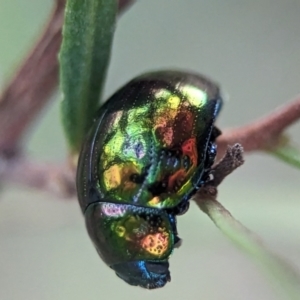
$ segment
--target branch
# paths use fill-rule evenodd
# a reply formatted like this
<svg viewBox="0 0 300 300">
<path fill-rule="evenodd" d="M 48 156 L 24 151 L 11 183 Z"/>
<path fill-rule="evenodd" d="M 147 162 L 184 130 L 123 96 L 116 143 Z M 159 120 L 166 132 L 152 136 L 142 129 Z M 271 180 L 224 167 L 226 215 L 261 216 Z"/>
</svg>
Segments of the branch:
<svg viewBox="0 0 300 300">
<path fill-rule="evenodd" d="M 20 156 L 14 156 L 10 158 L 4 157 L 0 157 L 0 181 L 3 182 L 12 183 L 17 185 L 21 185 L 45 191 L 59 198 L 69 198 L 75 195 L 76 190 L 75 187 L 75 174 L 67 165 L 38 162 L 29 160 L 27 158 Z"/>
<path fill-rule="evenodd" d="M 274 112 L 264 117 L 245 126 L 235 129 L 230 129 L 224 130 L 223 134 L 217 139 L 218 149 L 218 158 L 227 150 L 226 154 L 223 160 L 227 161 L 228 165 L 224 169 L 224 164 L 217 164 L 214 168 L 214 184 L 217 186 L 229 173 L 231 162 L 233 169 L 237 167 L 243 162 L 239 160 L 243 157 L 235 156 L 236 161 L 231 160 L 232 153 L 228 150 L 234 150 L 236 146 L 227 148 L 229 144 L 242 143 L 245 152 L 260 150 L 269 150 L 278 143 L 282 142 L 281 135 L 282 131 L 288 126 L 292 124 L 300 118 L 300 97 L 292 102 L 278 109 Z M 26 173 L 26 180 L 17 174 L 21 174 L 24 169 L 22 165 L 14 164 L 14 159 L 19 160 L 18 155 L 12 157 L 8 156 L 6 164 L 15 166 L 11 168 L 8 167 L 0 173 L 0 179 L 4 177 L 4 180 L 13 182 L 40 189 L 45 189 L 53 193 L 53 190 L 49 189 L 53 177 L 62 178 L 60 185 L 64 185 L 65 179 L 64 179 L 66 171 L 64 167 L 57 167 L 52 164 L 43 164 L 32 161 L 26 161 L 26 168 L 29 170 Z M 287 145 L 280 149 L 271 154 L 283 157 L 287 161 L 294 157 L 292 163 L 300 166 L 298 157 L 299 151 L 294 147 Z M 46 174 L 50 175 L 45 179 L 43 184 L 39 183 L 40 174 Z M 66 189 L 68 190 L 69 183 L 66 181 Z M 64 192 L 59 196 L 65 196 Z M 2 161 L 6 160 L 3 155 Z M 290 151 L 287 153 L 286 147 Z M 61 176 L 57 175 L 61 172 Z M 239 152 L 232 152 L 236 154 Z M 287 154 L 292 153 L 292 155 Z"/>
<path fill-rule="evenodd" d="M 15 150 L 28 127 L 35 119 L 40 110 L 44 107 L 52 93 L 58 85 L 58 71 L 59 69 L 57 57 L 62 38 L 61 33 L 63 22 L 65 0 L 56 0 L 56 5 L 44 32 L 40 39 L 26 58 L 20 67 L 15 76 L 7 85 L 0 98 L 0 152 L 11 152 Z M 122 13 L 134 1 L 130 0 L 120 0 L 119 5 L 119 13 Z"/>
<path fill-rule="evenodd" d="M 64 0 L 56 1 L 56 6 L 48 24 L 42 36 L 17 72 L 15 76 L 7 86 L 0 98 L 0 149 L 6 151 L 16 148 L 19 140 L 30 122 L 32 122 L 37 114 L 45 104 L 53 91 L 57 85 L 58 79 L 58 73 L 57 54 L 61 41 L 61 28 L 63 20 L 64 4 Z"/>
<path fill-rule="evenodd" d="M 268 115 L 250 123 L 250 124 L 237 128 L 224 130 L 222 134 L 217 140 L 218 148 L 218 155 L 222 155 L 225 151 L 227 146 L 237 143 L 242 144 L 245 152 L 261 150 L 269 150 L 277 146 L 280 141 L 281 135 L 284 130 L 295 122 L 300 119 L 300 96 L 293 101 L 278 108 L 273 112 Z"/>
<path fill-rule="evenodd" d="M 229 144 L 234 144 L 237 142 L 241 142 L 244 148 L 244 152 L 248 152 L 258 150 L 266 150 L 280 141 L 280 135 L 285 128 L 293 123 L 300 118 L 300 98 L 292 102 L 261 119 L 253 122 L 248 125 L 235 129 L 228 129 L 217 139 L 218 147 L 218 158 L 228 149 L 224 159 L 229 165 L 224 168 L 224 164 L 219 164 L 214 167 L 214 183 L 216 186 L 227 176 L 230 169 L 231 162 L 233 169 L 242 163 L 238 156 L 234 156 L 236 161 L 225 158 L 231 155 L 229 150 L 233 150 L 236 146 L 227 148 Z M 13 161 L 19 161 L 18 155 L 6 158 L 2 157 L 2 163 L 7 159 L 6 165 L 14 167 L 7 167 L 3 171 L 0 164 L 0 179 L 40 189 L 44 189 L 51 192 L 57 194 L 50 186 L 53 177 L 60 178 L 60 186 L 66 185 L 68 191 L 69 183 L 67 179 L 65 182 L 65 173 L 71 172 L 66 167 L 56 166 L 52 164 L 40 163 L 26 160 L 19 165 Z M 40 174 L 48 174 L 48 177 L 43 177 L 43 184 L 40 184 Z M 284 156 L 284 154 L 277 151 L 272 154 Z M 26 169 L 28 170 L 24 179 L 21 176 Z M 65 195 L 63 187 L 62 192 L 59 196 Z M 284 157 L 285 160 L 291 159 L 290 157 Z M 290 152 L 296 152 L 294 147 Z M 296 162 L 299 166 L 299 159 Z M 27 164 L 25 169 L 23 164 Z M 292 162 L 295 164 L 295 158 Z M 233 153 L 238 154 L 238 152 Z"/>
<path fill-rule="evenodd" d="M 131 6 L 135 1 L 136 0 L 119 0 L 119 5 L 118 10 L 119 8 L 119 14 L 121 14 Z"/>
</svg>

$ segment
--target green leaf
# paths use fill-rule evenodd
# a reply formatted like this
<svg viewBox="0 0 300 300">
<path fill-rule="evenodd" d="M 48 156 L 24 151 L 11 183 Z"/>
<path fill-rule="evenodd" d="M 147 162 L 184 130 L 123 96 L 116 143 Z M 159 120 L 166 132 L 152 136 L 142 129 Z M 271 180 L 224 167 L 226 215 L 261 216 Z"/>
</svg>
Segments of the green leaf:
<svg viewBox="0 0 300 300">
<path fill-rule="evenodd" d="M 80 150 L 83 141 L 99 106 L 100 97 L 104 84 L 109 61 L 116 19 L 118 2 L 117 0 L 68 0 L 66 5 L 63 32 L 63 40 L 59 56 L 60 64 L 60 82 L 62 94 L 62 119 L 66 137 L 72 154 L 77 154 Z"/>
<path fill-rule="evenodd" d="M 300 169 L 300 147 L 294 144 L 287 136 L 283 136 L 280 141 L 278 146 L 275 147 L 270 150 L 266 151 L 269 153 L 275 156 L 285 162 L 295 167 Z"/>
<path fill-rule="evenodd" d="M 291 299 L 296 300 L 300 299 L 300 276 L 294 268 L 282 259 L 266 248 L 261 240 L 253 233 L 232 217 L 232 216 L 220 203 L 215 200 L 209 199 L 199 199 L 195 198 L 196 202 L 200 209 L 208 215 L 215 224 L 233 243 L 250 256 L 258 263 L 273 282 L 275 288 L 279 288 L 283 295 L 278 299 Z"/>
</svg>

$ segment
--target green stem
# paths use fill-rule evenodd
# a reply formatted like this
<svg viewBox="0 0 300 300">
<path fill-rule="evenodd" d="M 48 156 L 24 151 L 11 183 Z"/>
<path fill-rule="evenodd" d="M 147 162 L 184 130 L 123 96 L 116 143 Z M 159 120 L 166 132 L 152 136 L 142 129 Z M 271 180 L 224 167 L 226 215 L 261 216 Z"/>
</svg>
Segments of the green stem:
<svg viewBox="0 0 300 300">
<path fill-rule="evenodd" d="M 300 169 L 300 148 L 298 147 L 294 144 L 287 138 L 286 138 L 284 143 L 278 146 L 277 147 L 267 151 L 269 153 L 280 159 L 285 162 L 295 167 Z"/>
<path fill-rule="evenodd" d="M 269 276 L 273 283 L 275 283 L 274 287 L 281 287 L 280 291 L 283 292 L 284 299 L 300 300 L 300 275 L 296 272 L 292 266 L 291 266 L 281 258 L 277 256 L 265 247 L 260 239 L 253 233 L 245 227 L 238 221 L 234 219 L 230 213 L 218 202 L 212 199 L 202 199 L 195 199 L 201 210 L 208 215 L 215 224 L 232 242 L 255 260 Z"/>
<path fill-rule="evenodd" d="M 97 111 L 109 61 L 116 19 L 118 4 L 118 0 L 68 0 L 65 9 L 65 17 L 63 29 L 63 40 L 59 56 L 60 62 L 60 80 L 63 97 L 62 106 L 62 116 L 64 128 L 71 152 L 74 154 L 78 153 L 88 130 Z"/>
</svg>

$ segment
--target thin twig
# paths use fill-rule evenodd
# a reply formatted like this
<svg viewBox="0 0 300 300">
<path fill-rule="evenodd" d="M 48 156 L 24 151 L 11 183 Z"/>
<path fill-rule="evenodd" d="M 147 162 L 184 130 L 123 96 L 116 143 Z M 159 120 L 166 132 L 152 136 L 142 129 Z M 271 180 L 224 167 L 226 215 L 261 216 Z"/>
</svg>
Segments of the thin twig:
<svg viewBox="0 0 300 300">
<path fill-rule="evenodd" d="M 300 119 L 300 96 L 295 99 L 295 100 L 280 107 L 268 115 L 239 128 L 225 129 L 217 141 L 218 145 L 218 154 L 222 155 L 226 149 L 227 146 L 237 143 L 242 144 L 245 152 L 260 150 L 268 150 L 276 145 L 279 141 L 282 132 L 289 126 Z"/>
<path fill-rule="evenodd" d="M 123 13 L 123 12 L 131 6 L 135 1 L 136 0 L 119 0 L 119 5 L 118 10 L 119 8 L 119 14 Z"/>
<path fill-rule="evenodd" d="M 19 141 L 28 125 L 34 120 L 37 114 L 45 104 L 56 87 L 58 80 L 58 70 L 57 55 L 61 40 L 61 27 L 63 22 L 64 0 L 56 1 L 56 6 L 48 24 L 42 36 L 17 72 L 16 75 L 7 86 L 0 98 L 0 149 L 3 151 L 10 151 L 18 146 Z"/>
<path fill-rule="evenodd" d="M 56 0 L 56 5 L 44 32 L 39 40 L 18 70 L 15 76 L 7 85 L 0 97 L 0 152 L 12 152 L 17 148 L 23 135 L 35 118 L 39 112 L 45 105 L 49 99 L 49 97 L 58 85 L 58 61 L 57 56 L 60 46 L 62 38 L 61 33 L 63 22 L 65 0 Z M 130 0 L 120 0 L 119 5 L 119 13 L 122 13 L 134 1 Z"/>
<path fill-rule="evenodd" d="M 210 184 L 211 184 L 215 187 L 219 186 L 222 181 L 231 173 L 237 168 L 241 166 L 244 162 L 243 154 L 244 150 L 241 144 L 235 144 L 232 146 L 227 146 L 227 149 L 225 154 L 221 160 L 214 166 L 212 170 L 213 178 L 210 182 Z"/>
<path fill-rule="evenodd" d="M 0 157 L 0 182 L 8 182 L 13 184 L 22 185 L 44 191 L 61 198 L 69 198 L 75 195 L 75 174 L 67 165 L 61 164 L 56 164 L 33 161 L 21 156 L 15 156 L 10 159 Z"/>
<path fill-rule="evenodd" d="M 261 119 L 243 127 L 235 129 L 231 129 L 225 130 L 218 140 L 218 157 L 224 154 L 229 144 L 234 144 L 238 142 L 242 143 L 245 152 L 249 152 L 257 150 L 267 150 L 273 142 L 280 138 L 280 133 L 286 128 L 281 126 L 287 126 L 296 121 L 299 117 L 300 97 L 293 102 L 281 108 L 276 110 L 274 114 L 271 114 Z M 52 178 L 51 172 L 54 170 L 55 176 L 60 172 L 62 173 L 62 179 L 66 170 L 63 168 L 51 168 L 52 164 L 40 164 L 33 161 L 27 163 L 28 172 L 26 172 L 26 181 L 22 180 L 17 176 L 13 175 L 13 173 L 19 174 L 19 168 L 22 169 L 22 167 L 7 168 L 6 170 L 10 170 L 7 176 L 5 169 L 2 173 L 2 177 L 7 181 L 11 181 L 17 183 L 21 183 L 31 187 L 37 187 L 41 189 L 43 187 L 35 183 L 35 178 L 38 182 L 39 176 L 36 176 L 36 163 L 41 173 L 49 173 L 49 178 Z M 220 183 L 223 178 L 215 177 L 215 181 Z M 9 158 L 8 164 L 14 163 L 13 158 Z M 217 165 L 214 169 L 221 167 Z M 16 160 L 19 158 L 16 155 Z M 275 128 L 273 131 L 273 125 Z M 30 170 L 33 170 L 32 174 Z M 1 172 L 0 174 L 0 180 L 1 178 Z"/>
</svg>

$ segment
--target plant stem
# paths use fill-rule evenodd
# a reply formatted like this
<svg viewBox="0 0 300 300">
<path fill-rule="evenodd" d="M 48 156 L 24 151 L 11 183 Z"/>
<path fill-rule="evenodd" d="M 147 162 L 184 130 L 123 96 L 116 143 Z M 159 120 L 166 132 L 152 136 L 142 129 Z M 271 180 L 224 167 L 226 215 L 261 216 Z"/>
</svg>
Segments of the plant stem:
<svg viewBox="0 0 300 300">
<path fill-rule="evenodd" d="M 264 246 L 262 242 L 258 237 L 239 222 L 233 218 L 229 211 L 224 208 L 219 202 L 212 198 L 208 197 L 205 199 L 201 198 L 201 199 L 196 196 L 195 200 L 200 209 L 209 216 L 209 217 L 222 232 L 238 247 L 255 260 L 275 284 L 274 287 L 279 288 L 282 293 L 284 298 L 280 297 L 279 299 L 285 299 L 298 300 L 300 293 L 300 279 L 299 274 L 295 271 L 293 267 L 278 257 Z"/>
<path fill-rule="evenodd" d="M 289 103 L 283 105 L 283 106 L 276 109 L 268 115 L 253 121 L 247 125 L 236 128 L 225 129 L 217 140 L 218 146 L 218 155 L 222 155 L 228 145 L 232 145 L 236 143 L 242 144 L 245 152 L 270 149 L 277 146 L 278 142 L 280 142 L 280 136 L 285 129 L 300 119 L 300 96 Z"/>
</svg>

